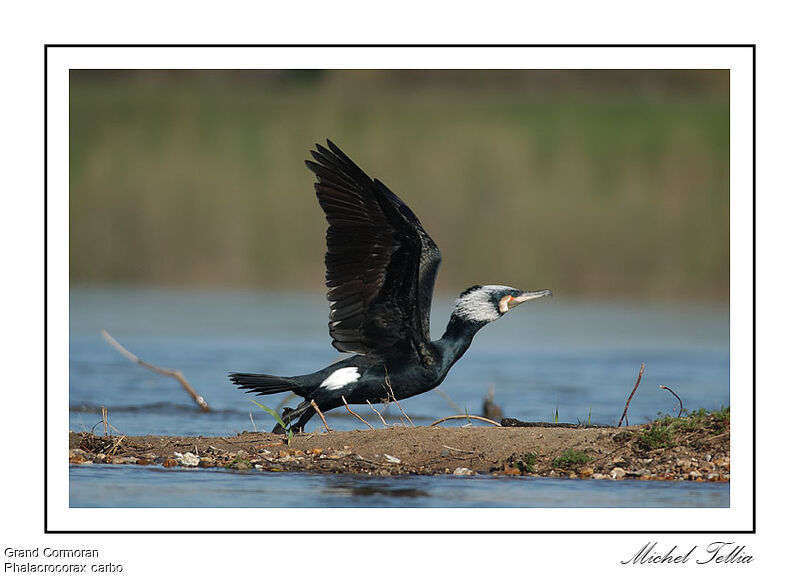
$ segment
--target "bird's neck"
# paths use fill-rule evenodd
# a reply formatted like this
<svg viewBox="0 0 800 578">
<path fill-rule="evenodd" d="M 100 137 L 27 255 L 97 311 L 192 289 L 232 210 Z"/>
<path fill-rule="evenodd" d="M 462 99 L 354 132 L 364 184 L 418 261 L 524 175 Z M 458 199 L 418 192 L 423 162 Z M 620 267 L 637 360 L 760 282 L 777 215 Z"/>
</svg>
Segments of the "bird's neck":
<svg viewBox="0 0 800 578">
<path fill-rule="evenodd" d="M 441 339 L 437 342 L 441 349 L 443 364 L 449 369 L 466 351 L 469 347 L 475 334 L 486 323 L 476 322 L 471 320 L 467 320 L 462 317 L 453 314 L 445 332 Z"/>
</svg>

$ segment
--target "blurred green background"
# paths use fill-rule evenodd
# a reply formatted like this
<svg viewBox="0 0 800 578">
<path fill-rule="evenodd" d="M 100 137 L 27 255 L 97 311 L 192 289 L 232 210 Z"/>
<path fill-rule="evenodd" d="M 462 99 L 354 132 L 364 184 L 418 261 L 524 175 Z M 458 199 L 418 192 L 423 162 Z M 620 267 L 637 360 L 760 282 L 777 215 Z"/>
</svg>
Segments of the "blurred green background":
<svg viewBox="0 0 800 578">
<path fill-rule="evenodd" d="M 476 283 L 501 283 L 530 289 L 548 287 L 561 297 L 727 300 L 729 291 L 729 75 L 727 70 L 419 71 L 344 70 L 310 71 L 71 71 L 70 82 L 70 281 L 74 284 L 147 284 L 164 286 L 323 290 L 325 221 L 312 189 L 313 177 L 303 164 L 309 148 L 329 137 L 372 176 L 380 179 L 410 205 L 443 252 L 438 288 L 454 293 Z"/>
</svg>

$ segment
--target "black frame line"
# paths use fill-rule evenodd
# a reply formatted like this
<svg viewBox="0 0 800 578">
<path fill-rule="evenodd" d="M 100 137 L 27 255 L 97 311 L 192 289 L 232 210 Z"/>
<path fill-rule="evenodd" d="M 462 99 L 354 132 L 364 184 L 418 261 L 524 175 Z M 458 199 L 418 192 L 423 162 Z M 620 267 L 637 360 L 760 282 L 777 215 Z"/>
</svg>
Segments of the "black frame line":
<svg viewBox="0 0 800 578">
<path fill-rule="evenodd" d="M 756 528 L 756 372 L 756 121 L 756 44 L 401 44 L 61 44 L 44 44 L 44 287 L 44 515 L 44 534 L 51 534 L 404 534 L 651 534 L 756 534 Z M 324 530 L 81 530 L 52 530 L 48 528 L 48 506 L 47 385 L 48 381 L 47 350 L 48 293 L 47 264 L 48 134 L 48 48 L 481 48 L 713 48 L 749 48 L 752 52 L 752 159 L 753 253 L 753 389 L 752 393 L 753 407 L 752 423 L 753 432 L 752 528 L 748 530 L 567 530 Z"/>
</svg>

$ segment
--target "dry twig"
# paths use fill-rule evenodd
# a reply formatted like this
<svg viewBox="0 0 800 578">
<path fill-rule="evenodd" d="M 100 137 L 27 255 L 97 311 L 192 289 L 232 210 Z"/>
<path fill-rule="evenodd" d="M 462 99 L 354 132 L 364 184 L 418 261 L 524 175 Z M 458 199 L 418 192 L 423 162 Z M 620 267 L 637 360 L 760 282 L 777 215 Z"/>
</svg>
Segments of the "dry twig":
<svg viewBox="0 0 800 578">
<path fill-rule="evenodd" d="M 684 410 L 681 398 L 670 388 L 664 385 L 659 385 L 660 388 L 668 391 L 674 395 L 678 400 L 679 405 L 680 407 L 678 415 L 680 418 Z"/>
<path fill-rule="evenodd" d="M 349 413 L 357 418 L 363 423 L 369 427 L 369 429 L 373 430 L 374 428 L 365 420 L 359 415 L 350 409 L 350 408 L 344 396 L 342 396 L 342 399 L 344 403 L 345 407 Z"/>
<path fill-rule="evenodd" d="M 373 411 L 377 414 L 384 426 L 385 427 L 389 427 L 387 423 L 382 416 L 382 414 L 372 406 L 372 405 L 367 399 L 367 403 L 372 410 Z"/>
<path fill-rule="evenodd" d="M 396 397 L 393 391 L 391 384 L 389 380 L 388 369 L 385 365 L 385 385 L 388 389 L 390 396 L 389 401 L 393 401 L 397 406 L 402 414 L 406 419 L 412 427 L 416 427 L 413 422 L 404 411 L 402 407 Z"/>
<path fill-rule="evenodd" d="M 319 407 L 314 400 L 311 400 L 310 404 L 315 410 L 321 419 L 327 431 L 329 432 L 334 431 L 328 425 L 326 420 L 322 412 Z"/>
<path fill-rule="evenodd" d="M 125 439 L 125 435 L 121 435 L 117 440 L 108 453 L 109 456 L 113 455 L 120 445 L 123 440 Z"/>
<path fill-rule="evenodd" d="M 481 416 L 461 414 L 461 415 L 448 416 L 440 419 L 430 424 L 430 426 L 434 426 L 445 421 L 456 419 L 460 419 L 477 420 L 486 422 L 491 424 L 497 427 L 502 427 L 501 424 L 493 420 Z"/>
<path fill-rule="evenodd" d="M 627 413 L 630 402 L 636 391 L 639 385 L 646 365 L 642 362 L 639 372 L 638 377 L 631 393 L 627 401 L 622 415 L 620 419 L 617 427 L 621 426 L 623 419 L 625 420 L 626 426 L 629 425 L 627 418 Z"/>
<path fill-rule="evenodd" d="M 433 390 L 440 395 L 454 410 L 459 411 L 462 409 L 453 401 L 451 397 L 446 394 L 443 390 L 437 388 Z"/>
<path fill-rule="evenodd" d="M 210 411 L 210 408 L 204 398 L 196 392 L 188 382 L 180 371 L 176 370 L 167 369 L 155 366 L 144 361 L 127 350 L 118 342 L 104 329 L 101 333 L 104 338 L 119 352 L 128 359 L 159 374 L 175 378 L 184 388 L 203 411 Z"/>
</svg>

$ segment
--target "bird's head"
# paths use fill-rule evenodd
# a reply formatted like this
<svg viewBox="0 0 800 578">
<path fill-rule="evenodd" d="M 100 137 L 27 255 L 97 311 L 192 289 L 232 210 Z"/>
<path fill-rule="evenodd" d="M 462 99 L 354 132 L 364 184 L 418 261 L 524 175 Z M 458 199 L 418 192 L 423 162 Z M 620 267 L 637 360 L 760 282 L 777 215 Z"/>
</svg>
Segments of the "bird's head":
<svg viewBox="0 0 800 578">
<path fill-rule="evenodd" d="M 552 295 L 551 290 L 524 291 L 503 285 L 478 285 L 465 290 L 459 297 L 456 302 L 453 316 L 467 322 L 483 324 L 496 320 L 513 308 L 523 302 L 538 298 Z"/>
</svg>

